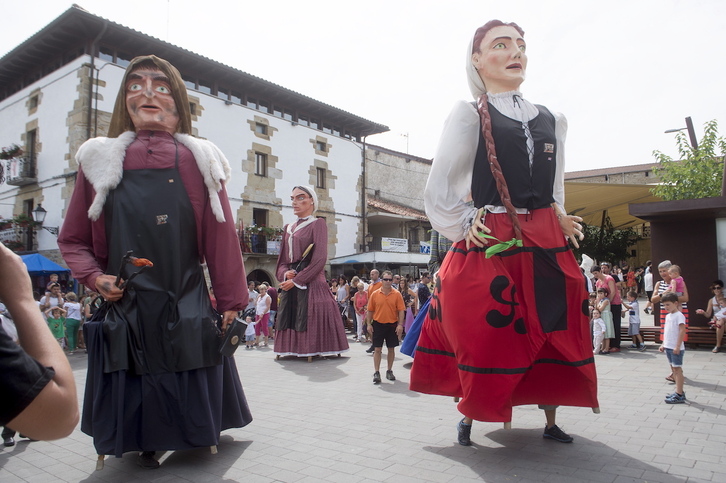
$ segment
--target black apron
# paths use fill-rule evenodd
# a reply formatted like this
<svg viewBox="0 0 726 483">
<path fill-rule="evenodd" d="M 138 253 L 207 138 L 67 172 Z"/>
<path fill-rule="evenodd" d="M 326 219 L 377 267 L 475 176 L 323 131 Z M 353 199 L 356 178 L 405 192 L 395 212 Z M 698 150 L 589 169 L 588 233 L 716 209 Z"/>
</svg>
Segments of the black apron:
<svg viewBox="0 0 726 483">
<path fill-rule="evenodd" d="M 106 232 L 109 249 L 108 272 L 117 276 L 122 257 L 131 249 L 135 256 L 150 259 L 154 264 L 129 283 L 121 300 L 110 305 L 104 324 L 104 372 L 126 370 L 136 374 L 154 374 L 186 371 L 220 364 L 222 360 L 218 350 L 218 317 L 212 308 L 199 258 L 196 223 L 192 206 L 179 174 L 177 149 L 175 167 L 167 169 L 124 170 L 121 182 L 110 194 L 105 205 Z M 122 269 L 121 277 L 127 279 L 137 268 L 127 263 Z"/>
</svg>

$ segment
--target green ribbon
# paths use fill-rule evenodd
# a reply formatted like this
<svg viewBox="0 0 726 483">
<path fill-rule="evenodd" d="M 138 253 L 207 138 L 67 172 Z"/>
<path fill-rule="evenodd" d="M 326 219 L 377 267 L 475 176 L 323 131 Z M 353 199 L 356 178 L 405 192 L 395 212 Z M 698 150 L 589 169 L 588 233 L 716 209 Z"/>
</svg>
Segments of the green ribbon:
<svg viewBox="0 0 726 483">
<path fill-rule="evenodd" d="M 478 235 L 484 238 L 497 241 L 498 243 L 488 247 L 485 252 L 486 258 L 490 258 L 496 254 L 505 251 L 514 246 L 521 247 L 524 245 L 521 239 L 513 238 L 508 241 L 503 241 L 493 236 L 483 233 L 478 233 Z"/>
</svg>

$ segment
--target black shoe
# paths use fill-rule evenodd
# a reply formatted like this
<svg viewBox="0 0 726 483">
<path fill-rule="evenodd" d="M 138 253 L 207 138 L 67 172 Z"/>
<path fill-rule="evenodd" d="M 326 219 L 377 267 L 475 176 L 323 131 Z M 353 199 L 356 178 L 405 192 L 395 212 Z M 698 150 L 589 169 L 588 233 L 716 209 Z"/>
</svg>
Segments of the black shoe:
<svg viewBox="0 0 726 483">
<path fill-rule="evenodd" d="M 143 452 L 138 455 L 137 464 L 141 467 L 145 469 L 156 469 L 161 465 L 158 461 L 154 459 L 155 452 Z"/>
<path fill-rule="evenodd" d="M 372 344 L 366 351 L 366 353 L 373 353 L 375 348 L 374 348 Z"/>
<path fill-rule="evenodd" d="M 376 371 L 373 376 L 373 382 L 374 384 L 378 384 L 381 383 L 380 371 Z"/>
<path fill-rule="evenodd" d="M 464 418 L 457 424 L 458 436 L 458 442 L 460 445 L 467 446 L 471 445 L 470 437 L 472 425 L 468 425 L 464 423 Z"/>
<path fill-rule="evenodd" d="M 392 370 L 387 370 L 386 375 L 386 379 L 391 381 L 395 381 L 396 379 L 395 375 L 394 375 Z"/>
<path fill-rule="evenodd" d="M 15 445 L 16 444 L 14 438 L 12 437 L 7 437 L 9 438 L 4 438 L 4 443 L 3 443 L 5 447 L 11 447 Z"/>
<path fill-rule="evenodd" d="M 553 426 L 549 428 L 545 427 L 543 438 L 556 440 L 556 441 L 564 443 L 569 443 L 573 442 L 573 438 L 560 429 L 557 425 L 553 425 Z"/>
</svg>

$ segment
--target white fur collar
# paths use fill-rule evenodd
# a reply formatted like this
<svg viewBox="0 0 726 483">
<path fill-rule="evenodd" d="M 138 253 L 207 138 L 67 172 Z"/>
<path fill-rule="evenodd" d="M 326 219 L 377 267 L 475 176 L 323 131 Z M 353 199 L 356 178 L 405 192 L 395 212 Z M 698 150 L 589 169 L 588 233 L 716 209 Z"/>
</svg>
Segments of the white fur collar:
<svg viewBox="0 0 726 483">
<path fill-rule="evenodd" d="M 99 137 L 87 140 L 79 149 L 76 155 L 76 160 L 83 168 L 84 175 L 96 190 L 96 196 L 88 211 L 89 218 L 94 221 L 99 218 L 108 194 L 113 189 L 120 183 L 123 173 L 123 164 L 127 147 L 136 139 L 136 132 L 124 132 L 117 138 Z M 218 222 L 224 222 L 225 218 L 220 199 L 217 194 L 222 188 L 222 182 L 228 182 L 231 176 L 231 169 L 228 161 L 219 148 L 209 141 L 198 139 L 186 134 L 177 133 L 173 137 L 191 151 L 206 185 L 212 210 Z"/>
</svg>

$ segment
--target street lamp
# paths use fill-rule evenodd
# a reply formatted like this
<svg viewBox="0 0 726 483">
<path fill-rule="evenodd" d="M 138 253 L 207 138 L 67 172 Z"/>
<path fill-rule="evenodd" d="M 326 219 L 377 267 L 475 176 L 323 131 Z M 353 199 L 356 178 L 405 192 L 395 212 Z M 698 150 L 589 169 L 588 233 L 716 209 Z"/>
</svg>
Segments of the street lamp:
<svg viewBox="0 0 726 483">
<path fill-rule="evenodd" d="M 59 227 L 49 227 L 43 226 L 43 224 L 47 214 L 47 210 L 42 207 L 40 203 L 36 206 L 36 209 L 32 211 L 33 220 L 37 223 L 41 225 L 41 227 L 49 232 L 53 235 L 57 237 L 59 233 Z"/>
<path fill-rule="evenodd" d="M 692 121 L 690 116 L 685 118 L 686 126 L 685 128 L 669 129 L 664 132 L 667 133 L 672 133 L 680 131 L 686 129 L 688 132 L 691 144 L 694 150 L 698 150 L 698 144 L 695 132 Z"/>
</svg>

